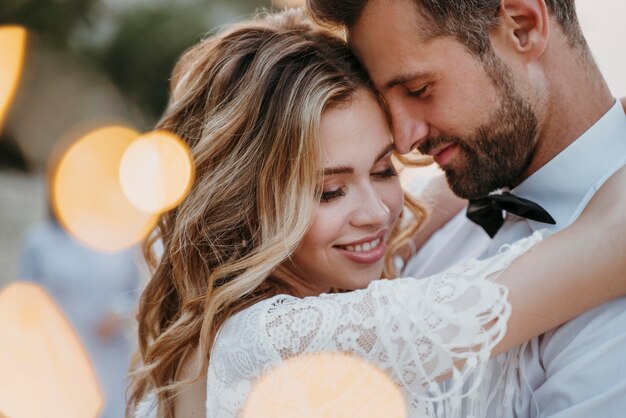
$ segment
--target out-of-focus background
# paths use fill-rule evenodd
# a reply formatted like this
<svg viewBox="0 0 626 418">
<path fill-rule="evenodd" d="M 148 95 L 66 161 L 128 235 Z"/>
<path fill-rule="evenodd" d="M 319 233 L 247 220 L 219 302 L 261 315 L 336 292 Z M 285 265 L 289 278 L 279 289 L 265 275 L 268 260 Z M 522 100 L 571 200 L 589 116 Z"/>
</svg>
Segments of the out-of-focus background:
<svg viewBox="0 0 626 418">
<path fill-rule="evenodd" d="M 0 293 L 11 283 L 32 281 L 45 288 L 72 325 L 86 350 L 104 398 L 101 418 L 123 417 L 125 377 L 133 344 L 130 335 L 133 309 L 143 277 L 136 246 L 120 251 L 99 251 L 67 235 L 51 211 L 49 203 L 51 170 L 72 142 L 93 129 L 116 125 L 134 129 L 117 132 L 129 142 L 134 134 L 150 131 L 166 106 L 169 77 L 175 62 L 182 52 L 223 25 L 243 19 L 258 10 L 289 6 L 290 1 L 247 0 L 1 0 L 0 5 Z M 78 352 L 70 346 L 70 336 L 36 336 L 36 327 L 45 327 L 51 308 L 35 293 L 21 292 L 26 304 L 38 305 L 22 318 L 6 311 L 0 329 L 3 334 L 11 331 L 11 320 L 20 325 L 23 318 L 28 324 L 20 341 L 28 348 L 12 347 L 15 356 L 24 351 L 18 367 L 0 358 L 0 417 L 56 416 L 89 416 L 76 411 L 80 398 L 88 398 L 95 406 L 95 391 L 67 384 L 68 371 L 50 363 Z M 39 370 L 44 374 L 57 375 L 59 386 L 68 386 L 62 393 L 44 394 L 45 377 L 28 375 Z M 29 353 L 36 340 L 57 353 Z M 64 395 L 70 408 L 63 413 L 51 405 Z M 96 246 L 111 250 L 124 245 L 95 242 Z M 38 403 L 45 404 L 43 416 L 31 406 Z M 14 59 L 24 45 L 23 61 Z M 102 148 L 89 150 L 101 154 L 111 151 Z M 8 305 L 9 294 L 5 292 L 3 304 Z M 7 351 L 0 348 L 0 357 L 7 357 Z"/>
<path fill-rule="evenodd" d="M 22 279 L 36 280 L 45 274 L 78 277 L 71 287 L 102 295 L 111 292 L 110 310 L 116 315 L 98 314 L 97 338 L 113 341 L 119 324 L 116 318 L 127 315 L 136 295 L 132 291 L 142 278 L 136 263 L 138 252 L 132 249 L 120 253 L 99 255 L 65 236 L 51 215 L 48 202 L 50 162 L 57 162 L 62 150 L 82 132 L 112 124 L 129 126 L 140 132 L 150 131 L 167 102 L 168 78 L 176 60 L 183 51 L 220 26 L 243 18 L 262 8 L 293 6 L 304 1 L 292 0 L 1 0 L 0 5 L 0 29 L 9 25 L 19 25 L 27 30 L 25 54 L 15 94 L 7 109 L 0 108 L 0 291 L 9 283 Z M 578 0 L 579 15 L 590 45 L 616 96 L 626 95 L 626 23 L 626 3 L 622 0 Z M 84 313 L 94 306 L 87 301 L 85 306 L 67 308 L 62 305 L 77 295 L 53 294 L 71 319 L 89 317 Z M 8 47 L 7 40 L 0 35 L 0 61 Z M 123 355 L 113 349 L 102 356 L 112 359 Z M 0 70 L 0 86 L 12 82 Z M 91 271 L 90 280 L 81 279 L 83 271 Z M 105 416 L 122 416 L 105 408 Z M 100 287 L 98 283 L 111 282 L 109 286 Z"/>
<path fill-rule="evenodd" d="M 83 127 L 119 123 L 130 125 L 141 131 L 149 130 L 162 112 L 167 99 L 168 79 L 176 59 L 185 50 L 220 25 L 241 19 L 259 9 L 273 6 L 269 0 L 4 0 L 0 4 L 0 25 L 18 24 L 28 28 L 27 48 L 23 72 L 13 101 L 0 134 L 0 286 L 18 278 L 18 259 L 21 241 L 27 228 L 46 217 L 46 188 L 44 176 L 51 153 L 58 141 L 67 141 L 74 131 Z"/>
</svg>

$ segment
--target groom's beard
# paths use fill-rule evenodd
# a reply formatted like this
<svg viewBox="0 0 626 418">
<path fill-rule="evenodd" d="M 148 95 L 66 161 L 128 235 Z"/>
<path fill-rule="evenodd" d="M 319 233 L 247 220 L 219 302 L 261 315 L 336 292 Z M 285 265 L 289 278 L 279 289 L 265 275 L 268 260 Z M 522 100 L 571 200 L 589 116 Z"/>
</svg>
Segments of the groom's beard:
<svg viewBox="0 0 626 418">
<path fill-rule="evenodd" d="M 538 131 L 538 120 L 530 103 L 517 92 L 510 80 L 497 80 L 501 83 L 494 83 L 499 91 L 501 105 L 493 111 L 488 121 L 474 130 L 472 134 L 465 137 L 446 135 L 430 138 L 419 147 L 419 152 L 426 153 L 443 144 L 455 144 L 459 146 L 457 154 L 453 160 L 443 168 L 449 185 L 453 192 L 460 197 L 468 199 L 480 198 L 497 189 L 509 186 L 517 180 L 529 165 Z"/>
</svg>

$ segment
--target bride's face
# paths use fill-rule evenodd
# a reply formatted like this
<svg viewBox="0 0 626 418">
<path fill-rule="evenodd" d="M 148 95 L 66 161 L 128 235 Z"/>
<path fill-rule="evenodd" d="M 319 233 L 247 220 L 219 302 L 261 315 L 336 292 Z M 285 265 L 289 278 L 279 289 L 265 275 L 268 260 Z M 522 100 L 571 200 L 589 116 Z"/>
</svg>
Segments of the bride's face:
<svg viewBox="0 0 626 418">
<path fill-rule="evenodd" d="M 365 288 L 372 280 L 380 279 L 388 236 L 403 207 L 403 194 L 397 174 L 391 160 L 392 142 L 390 130 L 384 113 L 372 93 L 360 89 L 356 98 L 349 104 L 330 109 L 323 114 L 321 125 L 321 133 L 324 146 L 324 177 L 322 199 L 313 219 L 310 229 L 293 255 L 288 267 L 320 293 L 328 291 L 332 287 L 351 289 Z"/>
</svg>

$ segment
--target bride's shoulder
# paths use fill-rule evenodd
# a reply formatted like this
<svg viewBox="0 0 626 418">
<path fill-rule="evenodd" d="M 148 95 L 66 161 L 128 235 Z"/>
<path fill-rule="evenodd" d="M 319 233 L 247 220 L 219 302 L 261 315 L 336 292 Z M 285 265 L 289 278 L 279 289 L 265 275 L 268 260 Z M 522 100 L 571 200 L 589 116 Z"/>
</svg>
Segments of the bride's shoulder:
<svg viewBox="0 0 626 418">
<path fill-rule="evenodd" d="M 304 300 L 290 295 L 280 294 L 258 302 L 234 314 L 227 319 L 222 326 L 222 330 L 227 328 L 238 327 L 244 325 L 251 326 L 255 319 L 259 319 L 266 314 L 280 309 L 285 306 L 300 302 Z"/>
<path fill-rule="evenodd" d="M 265 331 L 265 322 L 270 314 L 280 309 L 288 304 L 296 303 L 302 299 L 287 295 L 276 295 L 276 296 L 260 301 L 236 313 L 228 318 L 217 333 L 213 349 L 213 355 L 217 352 L 228 351 L 235 346 L 247 343 L 252 343 L 259 335 Z"/>
</svg>

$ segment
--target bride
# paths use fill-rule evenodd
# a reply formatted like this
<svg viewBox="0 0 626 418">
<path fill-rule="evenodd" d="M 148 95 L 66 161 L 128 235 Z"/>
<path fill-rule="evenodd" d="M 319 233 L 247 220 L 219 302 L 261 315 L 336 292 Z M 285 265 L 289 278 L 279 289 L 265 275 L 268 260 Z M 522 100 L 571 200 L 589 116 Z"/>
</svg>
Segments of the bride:
<svg viewBox="0 0 626 418">
<path fill-rule="evenodd" d="M 537 235 L 503 249 L 494 258 L 469 262 L 421 281 L 410 277 L 380 281 L 410 274 L 401 267 L 429 227 L 424 208 L 401 191 L 385 108 L 341 40 L 308 22 L 299 11 L 288 11 L 236 25 L 198 44 L 181 58 L 172 76 L 170 104 L 157 128 L 171 130 L 186 140 L 195 158 L 197 177 L 189 195 L 179 207 L 163 216 L 146 249 L 154 273 L 141 298 L 139 312 L 139 361 L 132 373 L 128 415 L 139 417 L 241 417 L 254 380 L 283 361 L 306 353 L 341 352 L 362 358 L 386 373 L 402 389 L 409 416 L 435 416 L 468 392 L 468 382 L 479 384 L 488 357 L 501 353 L 597 305 L 626 293 L 624 243 L 626 203 L 618 192 L 624 190 L 626 173 L 620 172 L 605 185 L 575 225 L 547 239 Z M 160 239 L 164 252 L 156 261 L 150 246 Z"/>
</svg>

